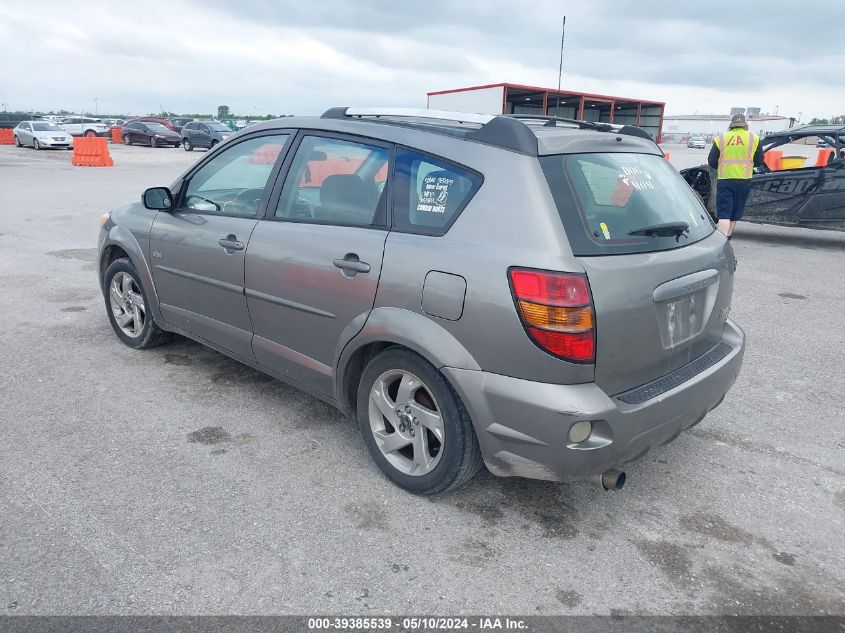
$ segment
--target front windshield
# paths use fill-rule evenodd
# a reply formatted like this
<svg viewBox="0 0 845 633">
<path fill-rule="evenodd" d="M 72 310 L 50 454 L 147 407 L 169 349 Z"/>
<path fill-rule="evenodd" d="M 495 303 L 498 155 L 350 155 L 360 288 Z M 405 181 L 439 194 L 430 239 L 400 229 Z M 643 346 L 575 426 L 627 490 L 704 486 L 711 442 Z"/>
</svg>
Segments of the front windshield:
<svg viewBox="0 0 845 633">
<path fill-rule="evenodd" d="M 221 123 L 211 122 L 207 122 L 206 124 L 211 131 L 226 132 L 231 132 L 231 129 L 225 125 Z"/>
<path fill-rule="evenodd" d="M 159 123 L 149 122 L 145 123 L 146 127 L 151 131 L 159 133 L 167 132 L 170 130 L 163 125 Z"/>
<path fill-rule="evenodd" d="M 62 131 L 56 124 L 48 122 L 36 122 L 32 124 L 34 131 Z"/>
</svg>

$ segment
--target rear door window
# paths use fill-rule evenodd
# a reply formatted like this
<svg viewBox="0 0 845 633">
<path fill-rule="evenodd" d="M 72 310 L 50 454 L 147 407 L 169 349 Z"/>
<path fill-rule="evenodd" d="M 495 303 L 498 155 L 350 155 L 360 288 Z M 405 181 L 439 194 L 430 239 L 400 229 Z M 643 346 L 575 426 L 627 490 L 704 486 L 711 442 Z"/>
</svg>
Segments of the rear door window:
<svg viewBox="0 0 845 633">
<path fill-rule="evenodd" d="M 575 255 L 597 255 L 645 252 L 677 248 L 700 240 L 712 233 L 714 226 L 701 202 L 676 170 L 662 157 L 657 155 L 625 153 L 598 153 L 544 156 L 540 160 Z"/>
<path fill-rule="evenodd" d="M 290 166 L 275 214 L 276 218 L 297 221 L 357 226 L 384 226 L 386 222 L 386 186 L 390 152 L 388 147 L 374 145 L 335 138 L 308 135 L 303 137 Z"/>
<path fill-rule="evenodd" d="M 472 170 L 440 158 L 400 147 L 397 151 L 395 174 L 396 184 L 394 201 L 393 228 L 402 231 L 436 235 L 443 235 L 462 212 L 482 183 L 482 177 Z"/>
</svg>

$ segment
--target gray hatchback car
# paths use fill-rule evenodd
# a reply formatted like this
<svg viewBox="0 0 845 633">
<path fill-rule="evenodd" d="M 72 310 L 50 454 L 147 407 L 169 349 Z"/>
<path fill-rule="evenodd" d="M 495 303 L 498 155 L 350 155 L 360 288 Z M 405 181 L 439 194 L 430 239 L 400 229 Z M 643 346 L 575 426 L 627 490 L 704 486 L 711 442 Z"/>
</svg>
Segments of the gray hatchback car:
<svg viewBox="0 0 845 633">
<path fill-rule="evenodd" d="M 620 466 L 677 437 L 721 402 L 739 374 L 745 335 L 729 318 L 736 261 L 731 246 L 715 228 L 699 200 L 642 129 L 553 118 L 492 116 L 430 111 L 333 108 L 318 118 L 285 118 L 253 126 L 217 146 L 169 186 L 146 190 L 140 202 L 104 214 L 99 239 L 99 272 L 108 315 L 118 339 L 137 349 L 164 343 L 170 331 L 184 335 L 302 389 L 356 417 L 373 460 L 390 480 L 413 493 L 436 494 L 468 481 L 484 464 L 493 474 L 561 481 L 589 480 L 606 489 L 620 489 L 626 480 Z"/>
</svg>

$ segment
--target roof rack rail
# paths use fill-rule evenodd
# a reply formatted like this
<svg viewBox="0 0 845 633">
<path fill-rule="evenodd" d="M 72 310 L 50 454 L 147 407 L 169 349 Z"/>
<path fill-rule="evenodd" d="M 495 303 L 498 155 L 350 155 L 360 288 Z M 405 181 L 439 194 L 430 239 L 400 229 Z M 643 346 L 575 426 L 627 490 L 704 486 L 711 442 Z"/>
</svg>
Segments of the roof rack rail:
<svg viewBox="0 0 845 633">
<path fill-rule="evenodd" d="M 544 127 L 556 127 L 558 122 L 574 125 L 582 129 L 595 129 L 605 131 L 611 130 L 610 124 L 562 117 L 549 115 L 523 114 L 507 114 L 506 116 L 514 118 L 518 120 L 535 121 L 544 121 Z"/>
<path fill-rule="evenodd" d="M 464 136 L 465 139 L 490 145 L 533 156 L 538 155 L 538 145 L 536 136 L 524 123 L 516 119 L 499 115 L 493 115 L 425 109 L 401 108 L 368 108 L 334 107 L 324 112 L 321 118 L 328 119 L 366 118 L 373 121 L 397 124 L 402 119 L 418 119 L 459 123 L 471 123 L 480 125 L 479 128 L 468 130 Z"/>
<path fill-rule="evenodd" d="M 472 113 L 413 108 L 364 108 L 340 107 L 327 110 L 320 118 L 342 118 L 349 117 L 358 118 L 369 117 L 412 118 L 451 121 L 459 123 L 474 123 L 484 125 L 494 118 L 494 115 L 488 115 Z"/>
<path fill-rule="evenodd" d="M 544 121 L 543 127 L 556 127 L 558 122 L 565 123 L 579 127 L 579 129 L 586 129 L 605 132 L 612 132 L 642 138 L 648 140 L 654 141 L 654 138 L 646 131 L 638 126 L 626 125 L 620 125 L 603 122 L 596 122 L 546 115 L 524 114 L 510 114 L 504 116 L 507 116 L 522 120 L 533 121 L 531 120 Z"/>
</svg>

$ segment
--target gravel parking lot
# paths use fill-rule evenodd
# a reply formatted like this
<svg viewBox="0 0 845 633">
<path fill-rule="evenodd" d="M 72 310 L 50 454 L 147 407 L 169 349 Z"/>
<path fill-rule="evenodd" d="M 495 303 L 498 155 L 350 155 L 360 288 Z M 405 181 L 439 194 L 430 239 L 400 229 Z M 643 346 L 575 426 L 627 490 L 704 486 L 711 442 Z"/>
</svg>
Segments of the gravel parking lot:
<svg viewBox="0 0 845 633">
<path fill-rule="evenodd" d="M 0 384 L 2 431 L 0 469 L 0 613 L 12 614 L 512 613 L 517 614 L 843 614 L 845 578 L 845 413 L 845 234 L 739 224 L 734 244 L 739 260 L 732 314 L 749 339 L 743 372 L 725 402 L 695 428 L 627 468 L 629 482 L 622 493 L 606 493 L 588 486 L 495 478 L 485 472 L 459 491 L 430 499 L 411 496 L 385 481 L 371 462 L 355 425 L 329 406 L 184 338 L 142 353 L 123 346 L 111 332 L 95 276 L 97 218 L 115 205 L 137 199 L 144 187 L 168 184 L 203 152 L 111 146 L 115 168 L 74 168 L 68 151 L 38 152 L 2 145 L 0 153 Z M 703 163 L 708 152 L 667 145 L 678 168 Z"/>
</svg>

